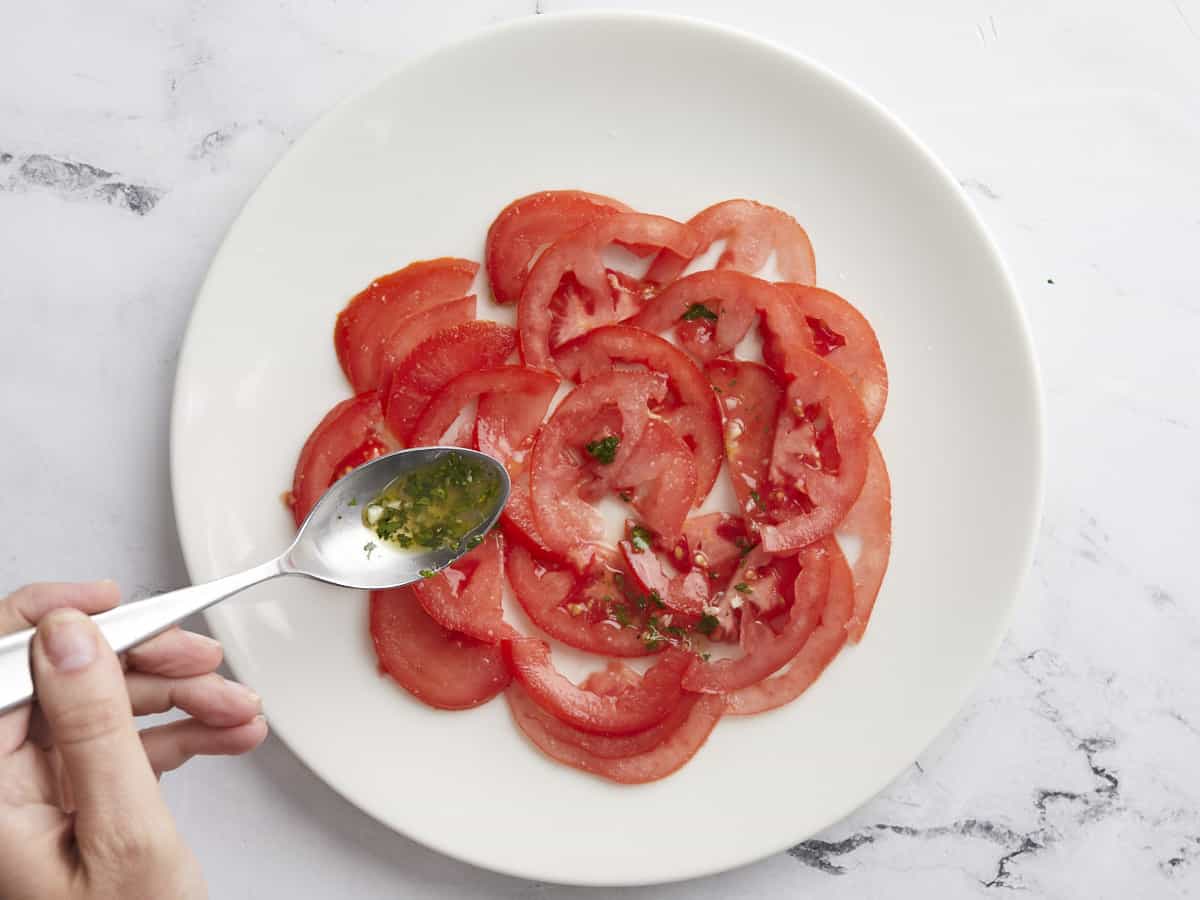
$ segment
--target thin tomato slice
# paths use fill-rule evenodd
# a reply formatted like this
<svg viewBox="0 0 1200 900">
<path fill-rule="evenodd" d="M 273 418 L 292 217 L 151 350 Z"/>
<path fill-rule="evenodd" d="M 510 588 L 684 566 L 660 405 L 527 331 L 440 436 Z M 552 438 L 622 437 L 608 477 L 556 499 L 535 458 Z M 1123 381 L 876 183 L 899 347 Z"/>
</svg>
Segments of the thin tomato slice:
<svg viewBox="0 0 1200 900">
<path fill-rule="evenodd" d="M 463 296 L 467 293 L 479 267 L 477 263 L 465 259 L 442 258 L 415 262 L 400 270 L 376 279 L 352 299 L 338 315 L 334 332 L 334 343 L 339 363 L 356 392 L 378 388 L 387 372 L 381 365 L 382 345 L 402 319 L 427 307 Z"/>
<path fill-rule="evenodd" d="M 681 678 L 694 656 L 681 650 L 668 649 L 659 661 L 644 674 L 639 684 L 616 694 L 602 695 L 591 692 L 571 682 L 554 668 L 549 647 L 544 641 L 534 638 L 519 638 L 503 641 L 502 647 L 514 677 L 524 688 L 534 702 L 563 722 L 593 734 L 626 735 L 645 730 L 664 720 L 682 699 Z"/>
<path fill-rule="evenodd" d="M 670 571 L 663 559 L 652 548 L 635 547 L 629 540 L 622 540 L 619 544 L 626 566 L 642 591 L 661 601 L 664 606 L 672 611 L 688 617 L 688 624 L 699 618 L 709 605 L 712 594 L 708 579 L 702 571 L 694 569 L 681 573 Z"/>
<path fill-rule="evenodd" d="M 506 688 L 511 678 L 500 648 L 480 642 L 442 627 L 425 613 L 411 589 L 405 588 L 372 592 L 370 600 L 370 632 L 380 665 L 384 672 L 418 699 L 431 706 L 443 709 L 468 709 L 484 703 Z"/>
<path fill-rule="evenodd" d="M 747 652 L 741 657 L 705 662 L 695 659 L 684 678 L 684 687 L 690 691 L 708 693 L 727 693 L 757 683 L 782 667 L 800 651 L 818 624 L 821 608 L 829 591 L 832 550 L 832 540 L 803 550 L 799 558 L 801 570 L 795 581 L 793 598 L 786 626 L 780 634 L 776 634 L 768 627 L 756 621 L 749 624 L 762 627 L 753 630 L 743 624 L 743 633 L 754 635 L 743 644 Z"/>
<path fill-rule="evenodd" d="M 354 468 L 395 449 L 394 441 L 384 432 L 379 392 L 369 391 L 340 402 L 331 409 L 316 427 L 304 444 L 298 460 L 288 502 L 298 528 L 314 505 L 331 485 Z"/>
<path fill-rule="evenodd" d="M 389 429 L 396 438 L 407 443 L 421 414 L 432 398 L 454 378 L 468 371 L 498 366 L 515 350 L 516 334 L 511 328 L 488 321 L 471 321 L 440 331 L 420 343 L 392 372 L 383 395 L 385 419 Z"/>
<path fill-rule="evenodd" d="M 598 654 L 622 657 L 646 656 L 658 649 L 641 638 L 646 622 L 646 597 L 634 595 L 619 560 L 599 554 L 582 574 L 548 557 L 537 557 L 523 544 L 510 541 L 506 554 L 506 573 L 519 604 L 535 625 L 551 636 L 570 646 Z"/>
<path fill-rule="evenodd" d="M 489 228 L 486 241 L 485 263 L 494 298 L 499 303 L 516 302 L 519 298 L 530 268 L 539 252 L 566 234 L 594 220 L 620 212 L 630 211 L 626 205 L 612 198 L 575 190 L 542 191 L 517 199 L 503 209 Z"/>
<path fill-rule="evenodd" d="M 613 475 L 613 486 L 639 514 L 646 526 L 671 544 L 679 540 L 683 523 L 696 495 L 697 478 L 693 455 L 688 447 L 670 426 L 652 418 L 646 425 L 633 453 Z"/>
<path fill-rule="evenodd" d="M 441 331 L 474 319 L 476 312 L 476 299 L 474 294 L 457 299 L 441 302 L 426 307 L 399 320 L 379 346 L 379 381 L 380 385 L 401 362 L 421 343 Z"/>
<path fill-rule="evenodd" d="M 858 544 L 858 553 L 851 566 L 854 584 L 854 601 L 853 612 L 846 627 L 851 641 L 857 644 L 864 635 L 889 562 L 891 543 L 891 488 L 887 467 L 876 441 L 872 439 L 869 447 L 867 471 L 863 487 L 858 498 L 838 527 L 837 534 L 855 538 Z"/>
<path fill-rule="evenodd" d="M 503 574 L 503 550 L 499 534 L 490 534 L 482 543 L 451 566 L 411 586 L 419 602 L 428 615 L 443 627 L 466 635 L 487 644 L 497 644 L 504 638 L 517 633 L 503 621 L 502 598 Z"/>
<path fill-rule="evenodd" d="M 667 341 L 643 330 L 622 325 L 598 327 L 581 338 L 563 347 L 555 356 L 557 368 L 572 380 L 583 381 L 619 365 L 637 364 L 668 376 L 669 395 L 662 408 L 655 411 L 685 442 L 694 454 L 698 481 L 697 506 L 707 497 L 719 473 L 722 459 L 720 414 L 712 391 L 702 373 L 686 355 Z"/>
<path fill-rule="evenodd" d="M 541 556 L 550 555 L 554 552 L 542 541 L 533 513 L 529 468 L 527 460 L 510 468 L 510 491 L 509 498 L 501 514 L 501 525 L 507 537 L 528 547 Z"/>
<path fill-rule="evenodd" d="M 703 572 L 716 590 L 721 590 L 726 586 L 742 558 L 746 556 L 754 545 L 744 519 L 738 516 L 718 512 L 690 518 L 683 525 L 683 539 L 674 556 L 677 565 L 686 568 L 693 567 Z"/>
<path fill-rule="evenodd" d="M 764 366 L 754 363 L 729 360 L 716 360 L 706 366 L 705 373 L 717 394 L 724 419 L 725 449 L 734 490 L 741 510 L 759 509 L 767 485 L 771 454 L 785 389 L 776 376 Z"/>
<path fill-rule="evenodd" d="M 664 217 L 633 213 L 618 213 L 595 220 L 563 236 L 543 253 L 532 269 L 522 292 L 518 308 L 521 355 L 526 364 L 546 368 L 553 365 L 552 353 L 561 343 L 578 336 L 588 328 L 614 323 L 632 316 L 645 301 L 647 295 L 606 268 L 602 256 L 604 248 L 614 243 L 670 249 L 689 256 L 696 246 L 696 236 L 686 225 Z M 552 307 L 557 302 L 560 307 L 557 317 Z M 564 320 L 570 327 L 560 328 Z"/>
<path fill-rule="evenodd" d="M 888 391 L 888 376 L 881 349 L 874 331 L 868 321 L 855 307 L 835 293 L 814 287 L 797 284 L 778 284 L 779 288 L 787 293 L 802 315 L 807 326 L 802 332 L 808 339 L 806 347 L 843 372 L 857 391 L 863 403 L 871 430 L 875 428 L 883 415 Z"/>
<path fill-rule="evenodd" d="M 753 275 L 763 267 L 774 251 L 778 270 L 784 280 L 814 285 L 816 278 L 814 253 L 806 231 L 793 217 L 774 207 L 744 199 L 731 199 L 709 207 L 694 216 L 688 223 L 700 237 L 699 246 L 691 258 L 667 250 L 661 251 L 647 274 L 647 280 L 660 284 L 668 284 L 679 276 L 693 257 L 702 254 L 717 240 L 725 240 L 726 245 L 716 265 L 716 269 L 731 269 Z"/>
<path fill-rule="evenodd" d="M 831 566 L 828 595 L 820 614 L 820 622 L 799 651 L 779 674 L 728 694 L 729 712 L 741 715 L 752 715 L 782 706 L 800 696 L 821 674 L 846 642 L 848 625 L 854 604 L 853 578 L 845 558 L 831 541 Z"/>
</svg>

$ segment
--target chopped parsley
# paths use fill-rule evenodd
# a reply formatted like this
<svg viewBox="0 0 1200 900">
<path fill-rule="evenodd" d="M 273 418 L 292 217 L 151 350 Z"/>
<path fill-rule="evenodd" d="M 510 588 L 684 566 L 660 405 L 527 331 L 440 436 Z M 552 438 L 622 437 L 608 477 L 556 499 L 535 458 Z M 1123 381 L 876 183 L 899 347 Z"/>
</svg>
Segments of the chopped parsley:
<svg viewBox="0 0 1200 900">
<path fill-rule="evenodd" d="M 740 555 L 744 557 L 749 554 L 752 549 L 757 545 L 746 537 L 738 536 L 735 540 L 735 544 L 740 551 Z"/>
<path fill-rule="evenodd" d="M 762 507 L 762 503 L 761 498 L 759 494 L 756 490 L 750 490 L 750 497 L 755 504 L 756 508 L 761 509 Z"/>
<path fill-rule="evenodd" d="M 696 631 L 707 636 L 713 634 L 719 625 L 719 621 L 716 616 L 705 613 L 701 617 L 695 627 Z"/>
<path fill-rule="evenodd" d="M 740 593 L 746 594 L 751 593 L 752 590 L 749 585 L 743 582 L 739 582 L 733 588 Z"/>
<path fill-rule="evenodd" d="M 648 550 L 650 549 L 653 536 L 651 531 L 643 526 L 639 525 L 634 525 L 630 531 L 630 540 L 635 550 L 639 552 Z"/>
<path fill-rule="evenodd" d="M 370 559 L 372 554 L 377 548 L 377 544 L 373 542 L 369 542 L 364 545 L 363 549 L 366 553 L 368 560 Z"/>
<path fill-rule="evenodd" d="M 621 500 L 627 503 L 632 501 L 633 497 L 631 493 L 627 491 L 620 491 L 618 495 Z"/>
<path fill-rule="evenodd" d="M 651 590 L 648 596 L 649 601 L 653 603 L 658 609 L 662 609 L 666 607 L 666 605 L 659 594 L 656 590 Z"/>
<path fill-rule="evenodd" d="M 692 303 L 680 318 L 685 321 L 694 321 L 700 319 L 713 320 L 717 320 L 718 315 L 702 303 Z"/>
<path fill-rule="evenodd" d="M 356 496 L 349 501 L 347 505 L 351 507 L 357 506 L 358 501 Z"/>
<path fill-rule="evenodd" d="M 630 626 L 632 619 L 629 609 L 623 604 L 611 604 L 610 611 L 614 620 L 623 628 Z"/>
<path fill-rule="evenodd" d="M 430 578 L 436 575 L 436 571 L 429 569 L 421 569 L 418 574 L 423 578 Z"/>
<path fill-rule="evenodd" d="M 585 446 L 587 453 L 600 463 L 605 465 L 610 464 L 614 461 L 620 438 L 615 435 L 610 435 L 603 438 L 589 442 Z"/>
<path fill-rule="evenodd" d="M 476 534 L 466 541 L 466 548 L 469 550 L 479 546 L 484 541 L 484 535 L 480 534 Z"/>
</svg>

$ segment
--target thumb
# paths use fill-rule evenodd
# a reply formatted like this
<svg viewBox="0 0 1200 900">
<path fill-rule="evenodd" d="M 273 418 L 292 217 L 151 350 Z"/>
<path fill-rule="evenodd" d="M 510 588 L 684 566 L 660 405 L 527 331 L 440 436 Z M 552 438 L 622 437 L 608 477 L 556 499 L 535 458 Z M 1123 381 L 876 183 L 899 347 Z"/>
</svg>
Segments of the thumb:
<svg viewBox="0 0 1200 900">
<path fill-rule="evenodd" d="M 41 619 L 32 648 L 32 665 L 38 701 L 68 778 L 76 809 L 76 836 L 85 859 L 90 850 L 122 851 L 124 847 L 138 846 L 173 827 L 135 726 L 120 662 L 90 618 L 75 609 L 59 609 Z"/>
</svg>

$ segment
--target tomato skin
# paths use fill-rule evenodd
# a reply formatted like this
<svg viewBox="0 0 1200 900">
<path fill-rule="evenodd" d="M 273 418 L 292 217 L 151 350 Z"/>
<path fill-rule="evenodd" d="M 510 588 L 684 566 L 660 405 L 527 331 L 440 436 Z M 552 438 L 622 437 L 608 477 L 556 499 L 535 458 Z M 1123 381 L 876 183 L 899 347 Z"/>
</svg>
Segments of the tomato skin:
<svg viewBox="0 0 1200 900">
<path fill-rule="evenodd" d="M 731 479 L 740 510 L 758 511 L 755 496 L 761 498 L 766 490 L 772 449 L 785 390 L 775 374 L 764 366 L 755 363 L 721 359 L 706 365 L 705 372 L 718 395 L 724 419 L 725 449 L 730 468 Z"/>
<path fill-rule="evenodd" d="M 513 303 L 519 299 L 533 259 L 538 252 L 564 235 L 598 218 L 631 210 L 626 205 L 610 197 L 574 190 L 559 190 L 534 193 L 513 201 L 500 212 L 488 230 L 485 253 L 485 263 L 494 298 L 499 303 Z"/>
<path fill-rule="evenodd" d="M 468 636 L 483 643 L 496 645 L 504 638 L 517 633 L 504 622 L 502 609 L 503 551 L 500 534 L 489 534 L 483 542 L 449 567 L 412 585 L 412 590 L 424 611 L 442 627 Z"/>
<path fill-rule="evenodd" d="M 688 617 L 688 625 L 701 616 L 710 599 L 712 592 L 709 585 L 709 579 L 700 571 L 693 569 L 684 573 L 674 573 L 669 571 L 661 558 L 651 549 L 637 549 L 627 540 L 622 540 L 619 546 L 629 571 L 641 589 L 648 594 L 652 592 L 658 596 L 668 609 Z"/>
<path fill-rule="evenodd" d="M 371 592 L 369 617 L 371 638 L 383 671 L 420 701 L 439 709 L 468 709 L 485 703 L 508 686 L 511 676 L 500 649 L 445 629 L 426 614 L 409 587 Z"/>
<path fill-rule="evenodd" d="M 627 735 L 650 728 L 665 719 L 682 699 L 681 679 L 692 658 L 692 654 L 672 648 L 665 651 L 660 660 L 644 674 L 639 684 L 615 695 L 598 695 L 572 683 L 553 667 L 549 647 L 544 641 L 534 638 L 517 638 L 503 641 L 504 655 L 514 676 L 535 703 L 565 723 L 586 732 L 605 735 Z"/>
<path fill-rule="evenodd" d="M 529 466 L 527 461 L 510 468 L 510 491 L 509 498 L 501 514 L 501 526 L 510 542 L 515 541 L 529 548 L 540 556 L 551 556 L 553 552 L 542 539 L 534 518 L 532 502 Z"/>
<path fill-rule="evenodd" d="M 426 307 L 465 296 L 480 266 L 466 259 L 440 258 L 415 262 L 402 269 L 376 279 L 352 299 L 338 315 L 334 330 L 334 344 L 339 363 L 356 393 L 378 388 L 386 374 L 381 361 L 382 344 L 400 320 Z"/>
<path fill-rule="evenodd" d="M 397 322 L 390 333 L 379 344 L 379 385 L 383 385 L 397 366 L 418 346 L 427 339 L 444 330 L 475 319 L 476 309 L 476 296 L 470 295 L 457 299 L 440 302 L 404 317 Z"/>
<path fill-rule="evenodd" d="M 730 714 L 751 715 L 780 707 L 799 697 L 822 673 L 846 642 L 848 625 L 854 604 L 853 578 L 844 557 L 834 542 L 829 542 L 831 566 L 827 598 L 820 611 L 820 623 L 807 639 L 800 650 L 780 673 L 727 695 Z"/>
<path fill-rule="evenodd" d="M 784 280 L 806 284 L 816 284 L 815 257 L 807 233 L 794 218 L 779 209 L 746 199 L 731 199 L 712 205 L 694 216 L 688 223 L 700 237 L 699 245 L 693 256 L 702 254 L 718 239 L 726 239 L 726 246 L 715 267 L 720 270 L 729 269 L 752 274 L 764 267 L 773 250 L 776 254 L 777 265 Z M 647 274 L 647 280 L 660 284 L 667 284 L 677 279 L 692 259 L 664 249 L 656 258 Z"/>
<path fill-rule="evenodd" d="M 500 365 L 515 349 L 516 335 L 513 329 L 488 321 L 469 321 L 438 332 L 420 343 L 392 372 L 383 394 L 385 420 L 390 431 L 400 441 L 407 443 L 420 416 L 435 394 L 456 377 L 468 371 Z"/>
<path fill-rule="evenodd" d="M 584 304 L 593 310 L 588 317 L 591 327 L 614 323 L 634 314 L 643 299 L 616 275 L 606 269 L 600 252 L 610 244 L 619 243 L 671 248 L 677 252 L 690 254 L 695 248 L 697 237 L 686 225 L 664 217 L 633 213 L 617 213 L 593 221 L 563 236 L 543 253 L 530 272 L 517 307 L 521 355 L 526 364 L 542 368 L 554 366 L 552 352 L 561 341 L 554 342 L 552 304 L 568 276 L 572 296 L 567 297 L 568 308 L 576 310 L 575 318 L 583 318 L 578 312 Z M 587 323 L 572 325 L 568 337 L 577 337 Z"/>
<path fill-rule="evenodd" d="M 580 573 L 553 558 L 536 556 L 525 544 L 509 541 L 506 553 L 506 573 L 518 602 L 535 625 L 551 636 L 572 647 L 602 655 L 622 657 L 648 656 L 657 650 L 647 646 L 640 636 L 645 615 L 635 612 L 632 617 L 634 627 L 621 627 L 602 606 L 605 596 L 628 600 L 617 576 L 625 577 L 619 562 L 610 558 L 596 557 L 584 572 Z M 637 609 L 634 603 L 625 602 L 624 607 Z"/>
<path fill-rule="evenodd" d="M 584 381 L 611 368 L 618 363 L 640 364 L 667 376 L 671 398 L 659 414 L 690 447 L 694 455 L 698 481 L 696 505 L 700 504 L 708 495 L 719 473 L 722 460 L 721 420 L 716 398 L 703 374 L 686 355 L 667 341 L 643 330 L 623 325 L 598 327 L 559 350 L 555 357 L 558 370 L 573 380 Z"/>
<path fill-rule="evenodd" d="M 861 493 L 838 527 L 837 534 L 853 536 L 859 540 L 860 550 L 851 568 L 854 585 L 854 600 L 852 613 L 846 627 L 851 643 L 858 643 L 864 635 L 889 563 L 891 544 L 891 491 L 889 474 L 884 459 L 876 441 L 872 439 L 869 446 L 867 472 Z"/>
<path fill-rule="evenodd" d="M 883 415 L 888 393 L 888 375 L 879 342 L 869 322 L 852 304 L 833 292 L 806 285 L 783 283 L 777 286 L 787 294 L 802 316 L 807 327 L 801 332 L 806 339 L 800 343 L 844 373 L 858 393 L 866 411 L 869 425 L 873 432 Z"/>
<path fill-rule="evenodd" d="M 379 392 L 369 391 L 339 402 L 326 414 L 307 439 L 299 455 L 288 502 L 297 528 L 301 525 L 312 508 L 329 487 L 353 468 L 395 449 L 394 442 L 384 433 Z"/>
</svg>

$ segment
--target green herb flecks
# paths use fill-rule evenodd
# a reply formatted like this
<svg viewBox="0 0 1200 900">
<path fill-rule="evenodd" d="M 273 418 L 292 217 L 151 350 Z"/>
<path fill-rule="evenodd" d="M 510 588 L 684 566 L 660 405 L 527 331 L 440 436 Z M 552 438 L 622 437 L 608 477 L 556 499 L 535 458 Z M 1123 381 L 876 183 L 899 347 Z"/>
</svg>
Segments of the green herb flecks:
<svg viewBox="0 0 1200 900">
<path fill-rule="evenodd" d="M 734 589 L 740 593 L 747 594 L 751 593 L 752 589 L 749 585 L 743 582 L 740 582 L 734 585 Z"/>
<path fill-rule="evenodd" d="M 695 627 L 696 631 L 707 636 L 712 635 L 719 625 L 719 621 L 716 616 L 705 613 L 700 618 Z"/>
<path fill-rule="evenodd" d="M 423 578 L 429 578 L 434 577 L 437 573 L 434 569 L 421 569 L 418 574 Z"/>
<path fill-rule="evenodd" d="M 615 435 L 610 435 L 603 438 L 589 442 L 585 446 L 586 452 L 598 462 L 605 465 L 613 463 L 621 439 Z"/>
<path fill-rule="evenodd" d="M 650 550 L 653 536 L 651 531 L 643 526 L 639 525 L 634 525 L 630 531 L 630 541 L 635 551 L 640 552 Z"/>
<path fill-rule="evenodd" d="M 377 548 L 376 542 L 367 542 L 363 548 L 367 556 L 368 560 L 370 559 L 372 554 Z"/>
<path fill-rule="evenodd" d="M 718 319 L 718 315 L 702 303 L 692 303 L 680 318 L 685 321 L 694 321 L 700 319 L 712 320 L 714 321 Z"/>
</svg>

